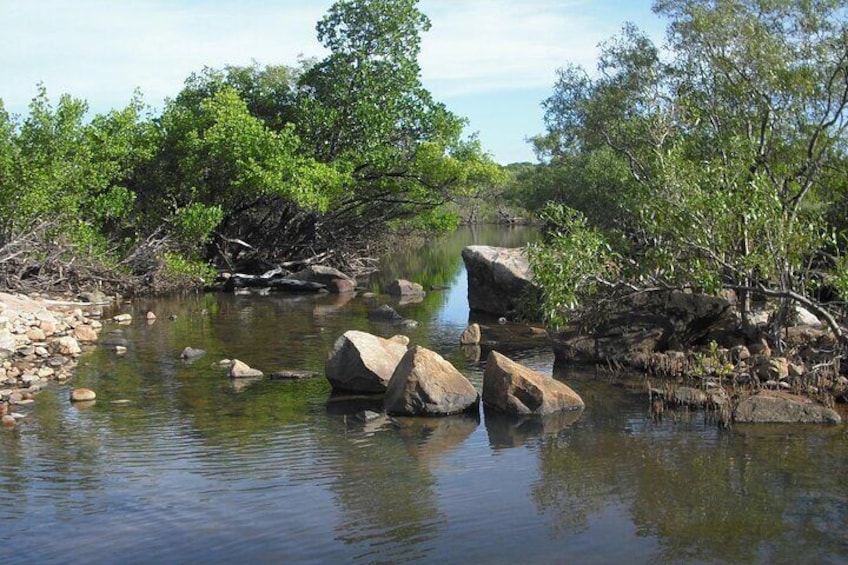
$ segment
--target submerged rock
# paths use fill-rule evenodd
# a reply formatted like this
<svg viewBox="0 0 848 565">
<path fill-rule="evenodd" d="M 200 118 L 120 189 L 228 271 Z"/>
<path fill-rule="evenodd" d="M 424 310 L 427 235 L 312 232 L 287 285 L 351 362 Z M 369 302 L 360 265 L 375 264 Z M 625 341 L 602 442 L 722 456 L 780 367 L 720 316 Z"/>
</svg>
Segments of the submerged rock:
<svg viewBox="0 0 848 565">
<path fill-rule="evenodd" d="M 487 365 L 484 373 L 483 392 L 482 398 L 485 405 L 508 414 L 547 414 L 562 410 L 569 410 L 583 408 L 585 403 L 578 394 L 565 384 L 521 365 L 493 350 L 487 358 Z"/>
<path fill-rule="evenodd" d="M 394 371 L 407 350 L 408 337 L 404 340 L 394 338 L 386 339 L 361 331 L 352 330 L 345 333 L 337 339 L 325 365 L 326 377 L 334 390 L 353 392 L 380 393 L 385 392 Z"/>
<path fill-rule="evenodd" d="M 808 398 L 777 391 L 764 391 L 741 400 L 734 413 L 734 420 L 739 423 L 810 423 L 833 424 L 841 423 L 841 416 L 835 411 L 817 403 Z"/>
<path fill-rule="evenodd" d="M 396 368 L 388 384 L 384 402 L 387 413 L 394 415 L 417 416 L 434 416 L 460 413 L 479 403 L 479 396 L 471 383 L 451 364 L 437 353 L 419 346 L 415 346 L 407 351 Z"/>
</svg>

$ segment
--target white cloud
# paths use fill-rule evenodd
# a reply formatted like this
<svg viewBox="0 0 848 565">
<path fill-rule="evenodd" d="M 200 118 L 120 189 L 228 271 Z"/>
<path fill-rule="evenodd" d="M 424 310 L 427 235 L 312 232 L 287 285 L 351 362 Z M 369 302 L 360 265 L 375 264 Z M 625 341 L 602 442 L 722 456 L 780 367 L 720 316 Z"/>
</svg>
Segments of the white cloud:
<svg viewBox="0 0 848 565">
<path fill-rule="evenodd" d="M 100 0 L 4 2 L 0 6 L 0 21 L 4 22 L 4 33 L 0 39 L 0 95 L 8 107 L 20 112 L 34 93 L 36 83 L 43 81 L 51 96 L 64 92 L 89 100 L 95 108 L 103 104 L 105 109 L 126 103 L 135 87 L 141 87 L 149 104 L 158 105 L 164 97 L 175 95 L 188 75 L 206 65 L 218 67 L 228 64 L 248 64 L 253 59 L 263 63 L 296 63 L 299 54 L 314 55 L 320 53 L 320 46 L 315 39 L 314 25 L 332 2 L 278 2 L 244 1 L 239 3 L 146 1 L 110 2 Z"/>
<path fill-rule="evenodd" d="M 620 25 L 620 21 L 601 22 L 585 14 L 585 2 L 541 0 L 466 0 L 462 2 L 446 2 L 442 0 L 423 0 L 422 9 L 431 16 L 433 27 L 424 39 L 421 58 L 423 78 L 433 89 L 444 96 L 508 89 L 524 89 L 553 85 L 556 69 L 571 61 L 591 68 L 596 55 L 598 43 L 609 36 Z"/>
</svg>

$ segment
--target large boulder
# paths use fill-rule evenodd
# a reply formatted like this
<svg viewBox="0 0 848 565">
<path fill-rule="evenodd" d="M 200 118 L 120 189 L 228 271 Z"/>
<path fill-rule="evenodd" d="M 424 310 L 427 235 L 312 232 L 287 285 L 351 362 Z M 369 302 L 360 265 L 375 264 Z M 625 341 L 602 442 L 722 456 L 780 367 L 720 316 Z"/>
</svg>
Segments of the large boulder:
<svg viewBox="0 0 848 565">
<path fill-rule="evenodd" d="M 485 406 L 495 409 L 503 413 L 525 415 L 531 414 L 538 415 L 548 414 L 563 410 L 582 409 L 585 405 L 580 396 L 568 386 L 561 382 L 516 363 L 498 352 L 492 350 L 487 359 L 487 364 L 484 374 L 482 399 Z"/>
<path fill-rule="evenodd" d="M 469 307 L 473 310 L 481 311 L 501 316 L 515 311 L 518 304 L 527 292 L 536 292 L 536 288 L 532 281 L 532 273 L 524 248 L 505 248 L 485 246 L 470 246 L 462 249 L 462 256 L 468 275 L 468 295 Z"/>
<path fill-rule="evenodd" d="M 390 339 L 384 339 L 362 331 L 352 330 L 346 332 L 337 339 L 325 365 L 325 374 L 331 386 L 337 391 L 373 393 L 385 393 L 391 377 L 407 350 L 408 339 L 399 339 L 404 336 L 396 336 Z"/>
<path fill-rule="evenodd" d="M 613 361 L 638 368 L 644 368 L 640 363 L 652 353 L 684 349 L 703 340 L 712 331 L 735 323 L 730 303 L 726 298 L 680 291 L 669 291 L 637 294 L 628 302 L 605 314 L 600 322 L 589 333 L 583 332 L 583 324 L 573 324 L 554 338 L 554 350 L 557 361 L 563 363 L 571 362 L 598 363 Z"/>
<path fill-rule="evenodd" d="M 841 423 L 841 417 L 836 411 L 816 403 L 808 398 L 777 391 L 762 391 L 743 400 L 738 405 L 734 413 L 734 420 L 739 423 L 815 423 L 836 424 Z"/>
<path fill-rule="evenodd" d="M 396 368 L 388 384 L 384 404 L 387 413 L 394 415 L 411 416 L 436 416 L 460 413 L 479 403 L 479 395 L 471 383 L 450 363 L 437 353 L 419 346 L 415 346 L 407 351 Z"/>
</svg>

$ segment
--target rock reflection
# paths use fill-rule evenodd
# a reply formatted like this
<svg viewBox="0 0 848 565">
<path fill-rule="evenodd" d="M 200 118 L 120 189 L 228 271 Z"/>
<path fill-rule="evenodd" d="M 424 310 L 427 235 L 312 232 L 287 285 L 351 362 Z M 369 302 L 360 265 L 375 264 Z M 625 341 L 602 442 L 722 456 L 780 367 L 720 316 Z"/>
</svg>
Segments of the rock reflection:
<svg viewBox="0 0 848 565">
<path fill-rule="evenodd" d="M 324 450 L 335 455 L 326 463 L 330 467 L 327 474 L 333 478 L 327 487 L 333 494 L 340 512 L 340 519 L 336 529 L 337 539 L 361 549 L 357 560 L 367 562 L 377 559 L 388 562 L 421 559 L 429 553 L 432 540 L 436 538 L 442 519 L 437 505 L 436 482 L 427 465 L 422 465 L 414 451 L 409 449 L 410 437 L 404 438 L 403 427 L 382 413 L 382 396 L 332 396 L 327 403 L 327 428 L 316 435 Z M 380 416 L 374 417 L 366 411 L 376 412 Z M 430 434 L 439 437 L 435 431 Z"/>
<path fill-rule="evenodd" d="M 399 436 L 404 443 L 408 452 L 420 462 L 428 465 L 437 462 L 439 458 L 461 445 L 477 428 L 480 422 L 479 415 L 466 414 L 442 417 L 426 418 L 413 418 L 401 417 L 393 419 L 393 423 L 398 429 Z"/>
<path fill-rule="evenodd" d="M 558 535 L 570 535 L 588 528 L 591 518 L 612 507 L 625 509 L 639 535 L 660 539 L 660 553 L 654 557 L 657 562 L 789 562 L 801 555 L 815 555 L 824 562 L 845 550 L 844 538 L 831 525 L 848 523 L 848 487 L 827 471 L 846 450 L 840 433 L 817 428 L 804 431 L 761 427 L 725 432 L 708 426 L 701 415 L 688 422 L 668 422 L 636 428 L 631 422 L 616 428 L 598 429 L 592 434 L 581 428 L 565 434 L 546 436 L 538 446 L 539 478 L 530 491 L 539 511 L 550 519 L 551 530 Z M 493 419 L 490 435 L 500 424 Z"/>
<path fill-rule="evenodd" d="M 547 415 L 527 416 L 509 415 L 484 407 L 486 426 L 490 445 L 495 449 L 518 447 L 541 436 L 558 434 L 578 421 L 583 413 L 583 409 L 562 411 Z"/>
</svg>

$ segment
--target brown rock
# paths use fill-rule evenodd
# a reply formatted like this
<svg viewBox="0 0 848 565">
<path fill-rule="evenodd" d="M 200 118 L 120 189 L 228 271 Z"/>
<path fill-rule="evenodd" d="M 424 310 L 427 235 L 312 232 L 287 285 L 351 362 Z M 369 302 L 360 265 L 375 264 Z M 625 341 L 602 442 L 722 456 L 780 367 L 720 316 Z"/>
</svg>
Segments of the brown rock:
<svg viewBox="0 0 848 565">
<path fill-rule="evenodd" d="M 393 296 L 400 296 L 404 297 L 411 296 L 423 296 L 426 294 L 422 285 L 403 279 L 397 279 L 391 283 L 387 289 L 387 293 Z"/>
<path fill-rule="evenodd" d="M 81 349 L 76 339 L 70 336 L 64 336 L 52 342 L 53 351 L 61 355 L 78 355 L 81 353 Z"/>
<path fill-rule="evenodd" d="M 326 285 L 329 292 L 337 294 L 346 294 L 354 292 L 356 288 L 355 281 L 347 279 L 334 278 Z"/>
<path fill-rule="evenodd" d="M 0 418 L 0 422 L 4 427 L 8 428 L 12 428 L 16 426 L 16 419 L 12 415 L 6 414 Z"/>
<path fill-rule="evenodd" d="M 43 342 L 46 338 L 45 332 L 39 327 L 31 327 L 26 334 L 29 339 L 34 342 Z"/>
<path fill-rule="evenodd" d="M 471 383 L 451 364 L 437 353 L 419 346 L 415 346 L 407 351 L 396 368 L 388 384 L 384 404 L 387 413 L 395 415 L 420 416 L 450 415 L 462 412 L 479 403 L 479 396 Z"/>
<path fill-rule="evenodd" d="M 78 342 L 85 343 L 90 343 L 98 341 L 98 335 L 94 328 L 86 323 L 78 326 L 73 330 L 72 335 Z"/>
<path fill-rule="evenodd" d="M 479 324 L 473 323 L 468 326 L 462 333 L 460 337 L 460 345 L 475 345 L 481 343 L 481 329 Z"/>
<path fill-rule="evenodd" d="M 518 414 L 547 414 L 562 410 L 584 408 L 584 403 L 578 394 L 565 384 L 521 365 L 492 350 L 488 357 L 484 377 L 482 398 L 485 405 L 505 413 Z"/>
</svg>

